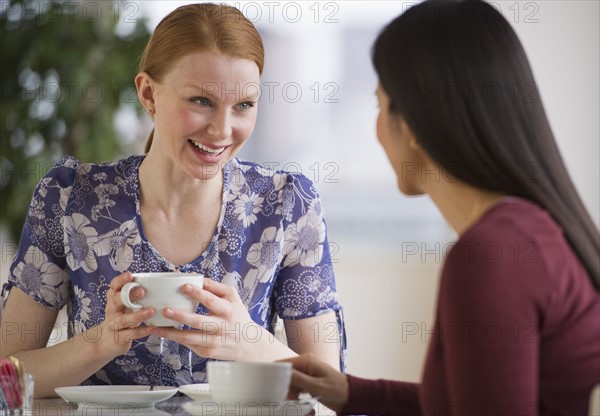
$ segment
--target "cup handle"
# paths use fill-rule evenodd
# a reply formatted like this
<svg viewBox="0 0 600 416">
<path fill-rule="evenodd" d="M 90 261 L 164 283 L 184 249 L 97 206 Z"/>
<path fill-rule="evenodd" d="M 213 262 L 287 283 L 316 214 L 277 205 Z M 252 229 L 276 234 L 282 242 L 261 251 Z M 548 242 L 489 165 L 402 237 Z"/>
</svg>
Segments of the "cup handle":
<svg viewBox="0 0 600 416">
<path fill-rule="evenodd" d="M 139 303 L 132 303 L 130 299 L 129 294 L 132 289 L 140 286 L 139 282 L 128 282 L 122 287 L 120 294 L 122 302 L 125 306 L 131 309 L 139 309 L 143 308 L 143 305 Z"/>
</svg>

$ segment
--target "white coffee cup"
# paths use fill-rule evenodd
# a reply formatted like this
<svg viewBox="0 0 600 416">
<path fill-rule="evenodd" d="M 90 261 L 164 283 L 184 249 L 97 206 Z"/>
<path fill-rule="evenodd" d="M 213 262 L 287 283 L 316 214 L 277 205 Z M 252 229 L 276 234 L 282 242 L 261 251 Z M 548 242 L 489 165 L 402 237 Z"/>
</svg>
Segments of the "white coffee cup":
<svg viewBox="0 0 600 416">
<path fill-rule="evenodd" d="M 259 406 L 271 403 L 279 403 L 286 400 L 290 384 L 292 372 L 292 363 L 274 362 L 269 363 L 247 362 L 209 361 L 207 365 L 207 373 L 212 399 L 217 402 L 230 404 L 239 403 L 243 405 L 252 403 Z"/>
<path fill-rule="evenodd" d="M 181 324 L 162 315 L 162 311 L 166 308 L 175 309 L 190 312 L 194 312 L 198 306 L 198 302 L 181 292 L 181 287 L 186 284 L 190 284 L 199 288 L 203 286 L 203 276 L 199 274 L 174 272 L 168 273 L 134 273 L 132 282 L 126 283 L 121 290 L 121 300 L 126 307 L 134 310 L 138 310 L 145 307 L 152 307 L 155 311 L 154 315 L 149 319 L 144 322 L 148 325 L 161 326 L 177 326 Z M 137 287 L 142 287 L 145 292 L 144 297 L 134 304 L 130 298 L 130 291 Z"/>
</svg>

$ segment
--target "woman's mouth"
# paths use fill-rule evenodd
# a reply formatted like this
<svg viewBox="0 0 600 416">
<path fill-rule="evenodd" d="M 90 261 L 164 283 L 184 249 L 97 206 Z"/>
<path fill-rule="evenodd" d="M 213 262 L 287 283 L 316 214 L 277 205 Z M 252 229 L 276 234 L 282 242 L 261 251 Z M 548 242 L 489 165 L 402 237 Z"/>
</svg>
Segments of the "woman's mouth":
<svg viewBox="0 0 600 416">
<path fill-rule="evenodd" d="M 211 148 L 210 148 L 196 141 L 189 139 L 189 142 L 195 146 L 199 151 L 205 154 L 213 156 L 217 156 L 221 154 L 226 148 L 227 147 Z"/>
</svg>

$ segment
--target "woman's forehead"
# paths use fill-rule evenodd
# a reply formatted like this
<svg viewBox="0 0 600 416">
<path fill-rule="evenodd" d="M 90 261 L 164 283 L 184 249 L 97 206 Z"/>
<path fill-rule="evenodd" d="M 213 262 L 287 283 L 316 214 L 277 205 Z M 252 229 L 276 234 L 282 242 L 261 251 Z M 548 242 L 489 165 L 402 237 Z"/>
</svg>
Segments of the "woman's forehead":
<svg viewBox="0 0 600 416">
<path fill-rule="evenodd" d="M 249 78 L 250 79 L 260 77 L 258 65 L 252 60 L 240 58 L 217 52 L 205 52 L 201 51 L 187 54 L 180 58 L 173 66 L 170 72 L 176 72 L 177 76 L 181 76 L 192 79 L 200 77 L 209 78 L 214 78 L 213 80 Z"/>
<path fill-rule="evenodd" d="M 252 91 L 258 88 L 260 77 L 258 65 L 253 61 L 219 53 L 209 52 L 194 52 L 184 56 L 177 61 L 165 76 L 164 83 L 171 87 L 200 90 L 207 94 L 220 95 L 248 90 L 247 95 L 252 95 Z"/>
<path fill-rule="evenodd" d="M 220 53 L 208 52 L 195 52 L 186 55 L 178 60 L 167 73 L 162 83 L 170 89 L 213 98 L 222 101 L 256 100 L 260 93 L 259 83 L 260 79 L 259 68 L 254 61 L 234 57 Z"/>
</svg>

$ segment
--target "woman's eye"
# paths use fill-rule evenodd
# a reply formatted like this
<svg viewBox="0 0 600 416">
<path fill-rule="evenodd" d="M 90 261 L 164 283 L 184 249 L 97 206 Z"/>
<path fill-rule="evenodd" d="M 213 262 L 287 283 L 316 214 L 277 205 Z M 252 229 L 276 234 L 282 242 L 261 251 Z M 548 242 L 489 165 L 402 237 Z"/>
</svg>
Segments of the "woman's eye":
<svg viewBox="0 0 600 416">
<path fill-rule="evenodd" d="M 246 102 L 238 104 L 238 108 L 241 110 L 247 110 L 253 107 L 254 107 L 255 103 L 253 102 Z"/>
<path fill-rule="evenodd" d="M 210 101 L 205 97 L 195 97 L 191 99 L 191 101 L 197 104 L 204 106 L 210 106 Z"/>
</svg>

